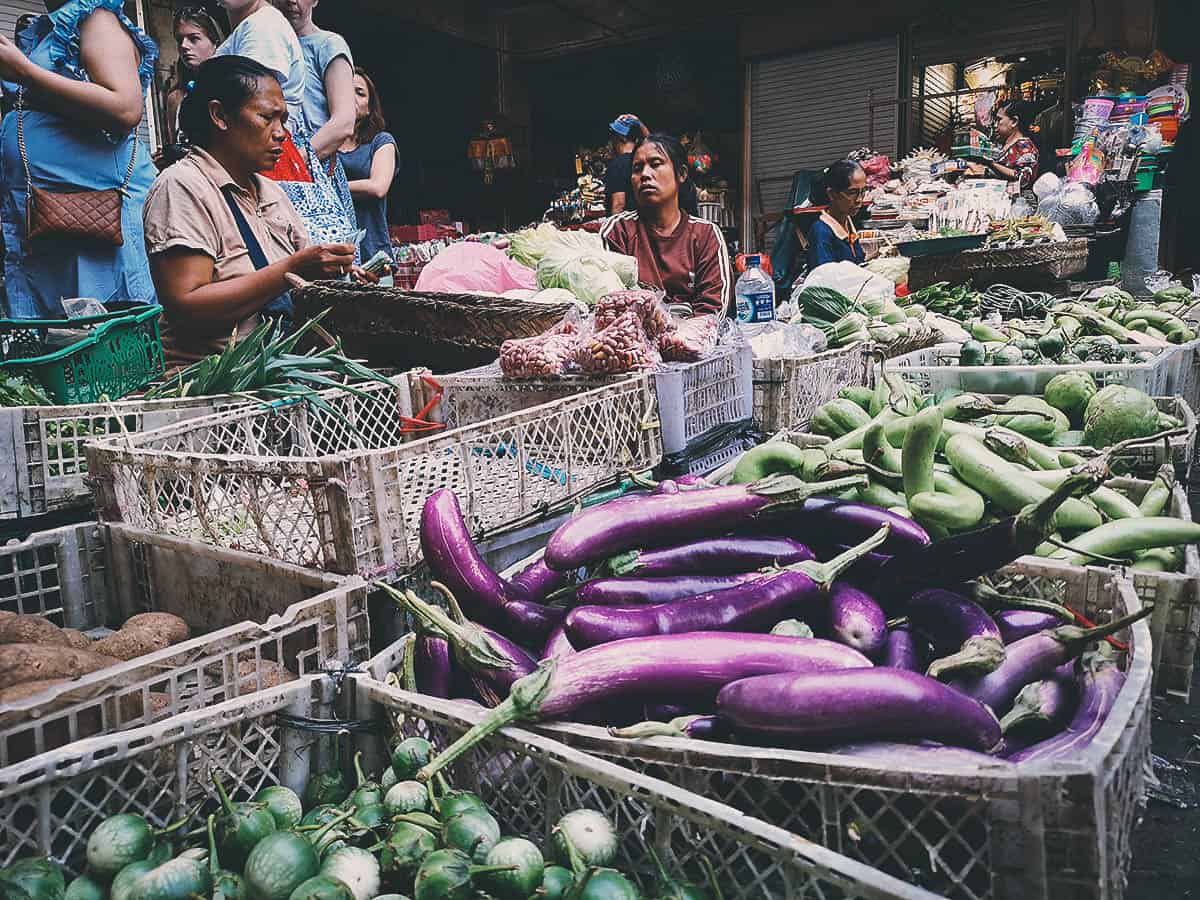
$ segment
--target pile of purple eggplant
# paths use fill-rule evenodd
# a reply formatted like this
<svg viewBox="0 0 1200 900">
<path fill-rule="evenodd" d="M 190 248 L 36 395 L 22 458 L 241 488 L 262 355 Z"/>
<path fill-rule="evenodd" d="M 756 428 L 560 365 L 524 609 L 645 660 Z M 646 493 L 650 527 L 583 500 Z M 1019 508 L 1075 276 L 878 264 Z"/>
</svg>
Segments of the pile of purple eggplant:
<svg viewBox="0 0 1200 900">
<path fill-rule="evenodd" d="M 935 542 L 911 519 L 875 506 L 815 496 L 831 489 L 781 474 L 736 487 L 672 482 L 574 514 L 552 535 L 541 558 L 510 579 L 500 578 L 478 553 L 453 492 L 438 490 L 424 505 L 420 534 L 424 558 L 447 604 L 445 609 L 409 591 L 391 593 L 420 623 L 404 666 L 407 686 L 435 696 L 473 700 L 491 708 L 479 724 L 429 763 L 420 775 L 427 779 L 497 728 L 516 721 L 559 720 L 608 725 L 619 738 L 675 735 L 890 758 L 896 754 L 994 764 L 1071 755 L 1093 738 L 1116 700 L 1125 676 L 1103 642 L 1149 612 L 1144 610 L 1098 627 L 1081 627 L 1070 610 L 1045 601 L 1003 596 L 983 577 L 1032 550 L 1052 531 L 1055 510 L 1066 500 L 1095 488 L 1098 476 L 1081 469 L 1043 500 L 1007 518 Z"/>
</svg>

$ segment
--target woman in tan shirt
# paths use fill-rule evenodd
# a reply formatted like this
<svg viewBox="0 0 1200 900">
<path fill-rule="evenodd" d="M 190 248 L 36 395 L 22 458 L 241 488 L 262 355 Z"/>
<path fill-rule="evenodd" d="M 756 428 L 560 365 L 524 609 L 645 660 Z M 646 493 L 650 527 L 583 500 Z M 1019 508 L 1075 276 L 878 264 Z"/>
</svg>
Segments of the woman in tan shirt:
<svg viewBox="0 0 1200 900">
<path fill-rule="evenodd" d="M 302 220 L 278 184 L 256 173 L 273 168 L 282 153 L 288 111 L 277 76 L 269 69 L 245 57 L 225 56 L 204 63 L 181 110 L 181 127 L 191 147 L 187 156 L 164 171 L 150 190 L 144 209 L 145 240 L 153 279 L 165 314 L 164 343 L 170 365 L 186 364 L 223 349 L 234 332 L 244 336 L 258 323 L 260 310 L 288 291 L 287 274 L 311 278 L 335 278 L 352 272 L 356 248 L 348 244 L 311 245 Z"/>
</svg>

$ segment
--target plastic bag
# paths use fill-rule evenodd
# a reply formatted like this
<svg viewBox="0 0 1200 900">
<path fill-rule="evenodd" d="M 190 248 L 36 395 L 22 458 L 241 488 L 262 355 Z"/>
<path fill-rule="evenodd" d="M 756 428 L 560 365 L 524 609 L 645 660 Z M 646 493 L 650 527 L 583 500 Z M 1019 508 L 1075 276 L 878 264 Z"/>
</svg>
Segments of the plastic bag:
<svg viewBox="0 0 1200 900">
<path fill-rule="evenodd" d="M 568 317 L 551 329 L 541 335 L 531 338 L 506 340 L 501 346 L 499 353 L 499 365 L 504 377 L 518 379 L 559 377 L 567 373 L 573 364 L 580 345 L 582 334 L 576 317 Z"/>
<path fill-rule="evenodd" d="M 884 302 L 895 299 L 895 284 L 889 279 L 876 274 L 849 261 L 842 261 L 821 265 L 811 271 L 803 282 L 802 289 L 810 287 L 825 287 L 837 290 L 852 301 L 861 305 L 873 314 L 879 314 L 872 311 L 877 306 L 881 313 Z"/>
<path fill-rule="evenodd" d="M 1088 186 L 1079 183 L 1065 182 L 1055 193 L 1048 196 L 1039 203 L 1038 213 L 1053 223 L 1061 225 L 1092 225 L 1100 218 L 1100 211 L 1093 192 Z"/>
<path fill-rule="evenodd" d="M 672 318 L 662 301 L 661 295 L 653 291 L 639 289 L 616 291 L 606 295 L 597 302 L 594 313 L 594 325 L 597 330 L 607 327 L 628 310 L 637 310 L 648 338 L 656 340 L 673 326 Z"/>
<path fill-rule="evenodd" d="M 637 286 L 637 262 L 634 257 L 591 248 L 581 250 L 567 243 L 556 243 L 549 247 L 538 264 L 536 274 L 537 286 L 542 289 L 558 287 L 568 289 L 579 299 L 591 306 L 607 294 Z"/>
<path fill-rule="evenodd" d="M 658 339 L 658 348 L 664 361 L 679 362 L 695 362 L 710 354 L 717 344 L 722 316 L 715 314 L 705 314 L 683 319 L 674 319 L 670 328 L 661 334 Z"/>
<path fill-rule="evenodd" d="M 446 247 L 422 269 L 414 290 L 441 293 L 501 293 L 514 289 L 537 290 L 537 285 L 534 271 L 511 260 L 504 252 L 486 244 L 461 242 Z"/>
<path fill-rule="evenodd" d="M 808 323 L 790 324 L 778 321 L 749 327 L 743 326 L 743 330 L 756 359 L 776 359 L 808 357 L 827 349 L 827 341 L 823 332 Z"/>
<path fill-rule="evenodd" d="M 1052 195 L 1060 189 L 1061 185 L 1061 180 L 1057 175 L 1051 172 L 1047 172 L 1038 178 L 1034 183 L 1032 188 L 1033 192 L 1038 199 L 1040 201 Z"/>
<path fill-rule="evenodd" d="M 576 356 L 576 362 L 581 372 L 590 375 L 610 375 L 623 374 L 656 365 L 660 358 L 654 343 L 647 337 L 638 310 L 629 309 L 605 328 L 596 330 L 581 340 Z"/>
</svg>

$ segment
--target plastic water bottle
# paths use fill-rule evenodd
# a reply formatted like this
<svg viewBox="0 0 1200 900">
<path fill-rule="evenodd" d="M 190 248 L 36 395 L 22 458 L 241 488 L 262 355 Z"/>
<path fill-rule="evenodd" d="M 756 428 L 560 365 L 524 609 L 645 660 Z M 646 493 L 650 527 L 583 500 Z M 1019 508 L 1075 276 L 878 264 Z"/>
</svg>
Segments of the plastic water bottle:
<svg viewBox="0 0 1200 900">
<path fill-rule="evenodd" d="M 758 254 L 746 257 L 747 268 L 738 279 L 735 286 L 736 313 L 738 321 L 746 323 L 756 323 L 769 322 L 775 320 L 775 286 L 773 281 L 761 267 L 761 258 Z"/>
</svg>

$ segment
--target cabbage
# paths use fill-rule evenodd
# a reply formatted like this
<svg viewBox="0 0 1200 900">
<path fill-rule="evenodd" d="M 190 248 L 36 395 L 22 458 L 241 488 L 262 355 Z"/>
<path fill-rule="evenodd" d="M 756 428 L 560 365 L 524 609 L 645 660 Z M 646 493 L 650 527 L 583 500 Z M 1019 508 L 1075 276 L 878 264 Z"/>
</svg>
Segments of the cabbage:
<svg viewBox="0 0 1200 900">
<path fill-rule="evenodd" d="M 573 295 L 591 304 L 610 291 L 637 287 L 638 274 L 636 258 L 609 252 L 598 235 L 582 231 L 561 231 L 548 222 L 538 226 L 513 233 L 510 237 L 509 256 L 517 262 L 538 270 L 538 288 L 560 288 L 572 291 Z M 619 285 L 602 269 L 616 274 Z M 587 261 L 575 262 L 578 257 L 585 257 Z M 550 258 L 543 271 L 542 263 Z"/>
<path fill-rule="evenodd" d="M 537 283 L 540 289 L 557 288 L 566 289 L 590 306 L 607 294 L 635 286 L 637 282 L 637 259 L 599 249 L 581 249 L 560 243 L 549 248 L 537 266 Z"/>
</svg>

